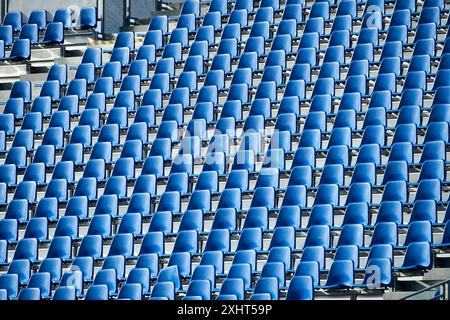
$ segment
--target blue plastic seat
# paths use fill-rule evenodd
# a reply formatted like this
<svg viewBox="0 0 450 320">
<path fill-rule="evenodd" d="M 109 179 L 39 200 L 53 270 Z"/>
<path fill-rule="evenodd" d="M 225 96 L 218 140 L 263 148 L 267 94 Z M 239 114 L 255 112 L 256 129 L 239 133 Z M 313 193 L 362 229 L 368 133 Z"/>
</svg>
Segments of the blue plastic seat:
<svg viewBox="0 0 450 320">
<path fill-rule="evenodd" d="M 313 279 L 309 276 L 296 276 L 291 279 L 288 290 L 286 300 L 314 300 L 314 290 Z"/>
</svg>

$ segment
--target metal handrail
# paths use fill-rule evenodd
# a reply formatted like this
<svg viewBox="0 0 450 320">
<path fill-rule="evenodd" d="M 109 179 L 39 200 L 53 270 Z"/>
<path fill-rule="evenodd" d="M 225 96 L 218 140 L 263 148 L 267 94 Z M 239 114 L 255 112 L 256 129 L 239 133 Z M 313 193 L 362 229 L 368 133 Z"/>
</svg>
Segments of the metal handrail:
<svg viewBox="0 0 450 320">
<path fill-rule="evenodd" d="M 442 290 L 439 296 L 435 296 L 432 300 L 438 300 L 442 298 L 442 300 L 448 300 L 448 292 L 450 284 L 450 279 L 446 279 L 446 280 L 440 282 L 422 289 L 406 296 L 399 299 L 400 300 L 406 300 L 410 298 L 431 290 L 432 289 L 443 286 L 442 287 L 443 290 Z"/>
</svg>

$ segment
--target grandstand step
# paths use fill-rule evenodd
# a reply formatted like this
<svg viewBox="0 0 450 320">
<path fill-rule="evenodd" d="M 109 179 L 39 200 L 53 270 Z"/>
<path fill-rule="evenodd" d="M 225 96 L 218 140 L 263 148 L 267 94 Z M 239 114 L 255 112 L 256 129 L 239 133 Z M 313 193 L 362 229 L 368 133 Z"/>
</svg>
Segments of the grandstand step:
<svg viewBox="0 0 450 320">
<path fill-rule="evenodd" d="M 414 293 L 415 291 L 406 291 L 402 292 L 386 292 L 384 295 L 384 300 L 398 300 L 410 295 Z M 425 292 L 411 298 L 413 300 L 429 300 L 434 298 L 436 293 L 436 290 L 429 291 Z"/>
</svg>

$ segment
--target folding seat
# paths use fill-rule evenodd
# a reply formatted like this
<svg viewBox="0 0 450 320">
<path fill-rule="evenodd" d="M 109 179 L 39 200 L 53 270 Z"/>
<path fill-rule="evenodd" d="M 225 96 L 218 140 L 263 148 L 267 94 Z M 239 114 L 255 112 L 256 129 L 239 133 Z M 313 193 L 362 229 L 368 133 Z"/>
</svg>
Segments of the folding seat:
<svg viewBox="0 0 450 320">
<path fill-rule="evenodd" d="M 314 300 L 314 288 L 313 279 L 309 276 L 294 276 L 290 281 L 288 290 L 286 300 Z"/>
<path fill-rule="evenodd" d="M 146 61 L 147 65 L 153 64 L 156 60 L 156 49 L 155 45 L 147 44 L 149 45 L 142 45 L 138 50 L 136 56 L 136 60 L 141 61 Z"/>
<path fill-rule="evenodd" d="M 36 201 L 36 192 L 37 186 L 36 182 L 32 181 L 22 181 L 17 185 L 13 198 L 13 200 L 18 199 L 24 199 L 28 201 L 30 203 Z"/>
<path fill-rule="evenodd" d="M 84 170 L 83 174 L 83 178 L 95 178 L 98 180 L 105 180 L 106 176 L 106 162 L 102 159 L 90 159 L 86 164 L 85 170 Z"/>
<path fill-rule="evenodd" d="M 170 79 L 170 75 L 167 73 L 161 73 L 157 74 L 154 74 L 154 75 L 150 84 L 150 89 L 158 89 L 164 94 L 169 92 L 170 88 L 170 82 L 169 84 Z"/>
<path fill-rule="evenodd" d="M 57 224 L 55 231 L 54 236 L 68 236 L 74 239 L 78 238 L 78 221 L 77 217 L 73 216 L 65 216 L 60 218 Z"/>
<path fill-rule="evenodd" d="M 156 49 L 162 49 L 163 45 L 163 32 L 160 30 L 148 30 L 144 38 L 143 45 L 151 45 L 155 46 Z"/>
<path fill-rule="evenodd" d="M 315 149 L 312 147 L 305 147 L 299 146 L 295 153 L 293 162 L 292 163 L 292 167 L 299 166 L 304 166 L 302 165 L 308 166 L 315 167 L 316 161 L 315 153 Z"/>
<path fill-rule="evenodd" d="M 116 293 L 117 291 L 117 286 L 116 271 L 112 269 L 102 269 L 104 270 L 99 270 L 96 275 L 93 284 L 95 288 L 98 285 L 105 285 L 107 291 L 105 296 L 104 299 L 107 300 L 108 295 L 112 295 Z M 86 299 L 88 298 L 89 290 L 86 294 Z"/>
<path fill-rule="evenodd" d="M 314 201 L 314 205 L 319 204 L 327 204 L 338 205 L 339 203 L 339 186 L 335 184 L 322 184 L 318 186 L 316 197 Z"/>
<path fill-rule="evenodd" d="M 441 181 L 443 181 L 445 176 L 444 165 L 443 161 L 441 160 L 426 160 L 423 164 L 420 175 L 419 176 L 419 181 L 421 181 L 427 179 L 437 179 Z"/>
<path fill-rule="evenodd" d="M 354 245 L 342 245 L 338 247 L 337 248 L 334 257 L 333 262 L 337 261 L 348 260 L 352 261 L 355 268 L 359 268 L 359 255 L 358 246 Z"/>
<path fill-rule="evenodd" d="M 37 133 L 42 132 L 43 123 L 42 114 L 38 112 L 29 112 L 24 116 L 21 128 L 21 130 L 28 130 L 26 129 L 32 130 Z"/>
<path fill-rule="evenodd" d="M 37 44 L 38 40 L 39 40 L 38 31 L 38 26 L 34 24 L 24 24 L 22 27 L 21 31 L 20 29 L 19 39 L 29 39 L 32 45 Z"/>
<path fill-rule="evenodd" d="M 72 255 L 72 241 L 71 237 L 65 236 L 55 236 L 52 240 L 46 256 L 48 258 L 59 258 L 63 260 L 63 261 L 71 259 Z"/>
<path fill-rule="evenodd" d="M 26 239 L 22 239 L 18 242 L 14 253 L 13 260 L 23 259 L 27 259 L 31 262 L 35 262 L 38 258 L 38 243 L 37 239 L 32 238 L 28 238 Z"/>
<path fill-rule="evenodd" d="M 424 71 L 408 71 L 403 87 L 404 91 L 406 89 L 420 89 L 424 91 L 427 89 L 426 78 L 426 72 Z"/>
<path fill-rule="evenodd" d="M 195 41 L 207 41 L 209 46 L 215 43 L 214 27 L 211 25 L 206 25 L 204 24 L 198 28 L 197 31 L 195 38 Z"/>
<path fill-rule="evenodd" d="M 148 127 L 154 125 L 156 120 L 155 115 L 155 107 L 153 106 L 140 106 L 137 110 L 135 115 L 135 119 L 134 121 L 135 123 L 130 126 L 130 130 L 133 125 L 137 123 L 142 123 L 140 122 L 146 123 Z"/>
<path fill-rule="evenodd" d="M 269 248 L 270 249 L 277 247 L 288 247 L 292 249 L 294 249 L 296 245 L 296 241 L 295 228 L 293 227 L 287 226 L 285 227 L 277 227 L 275 228 Z"/>
<path fill-rule="evenodd" d="M 45 192 L 44 197 L 46 197 L 57 198 L 59 202 L 67 201 L 68 197 L 68 181 L 65 179 L 52 179 L 49 183 Z"/>
<path fill-rule="evenodd" d="M 0 126 L 0 130 L 4 131 L 7 135 L 11 135 L 14 134 L 15 130 L 14 115 L 9 113 L 7 114 L 2 114 L 0 115 L 0 119 L 2 124 Z"/>
<path fill-rule="evenodd" d="M 348 166 L 350 162 L 350 156 L 348 146 L 342 145 L 337 145 L 335 146 L 331 146 L 328 150 L 328 151 L 325 162 L 325 167 L 326 165 L 335 164 L 339 164 L 344 166 Z"/>
<path fill-rule="evenodd" d="M 325 62 L 323 63 L 319 73 L 319 78 L 332 78 L 336 80 L 339 80 L 340 76 L 339 67 L 339 63 L 334 61 L 332 62 Z"/>
<path fill-rule="evenodd" d="M 111 216 L 107 214 L 102 214 L 100 215 L 96 215 L 92 217 L 87 233 L 87 235 L 99 235 L 106 238 L 111 236 L 112 231 Z"/>
<path fill-rule="evenodd" d="M 114 270 L 118 281 L 122 280 L 124 279 L 125 263 L 125 257 L 122 255 L 108 255 L 105 259 L 101 270 Z"/>
<path fill-rule="evenodd" d="M 417 41 L 423 39 L 432 39 L 436 40 L 437 34 L 436 28 L 437 28 L 436 24 L 433 22 L 429 23 L 422 23 L 417 26 L 414 41 Z"/>
<path fill-rule="evenodd" d="M 322 174 L 320 179 L 319 181 L 319 185 L 324 184 L 332 184 L 343 185 L 344 174 L 344 170 L 343 165 L 339 164 L 326 164 L 323 168 Z"/>
<path fill-rule="evenodd" d="M 130 202 L 128 206 L 127 212 L 137 212 L 144 216 L 145 216 L 149 215 L 150 209 L 150 205 L 151 195 L 147 193 L 134 193 L 131 197 Z"/>
<path fill-rule="evenodd" d="M 405 161 L 391 161 L 387 163 L 384 176 L 383 179 L 382 185 L 384 185 L 389 182 L 392 181 L 409 181 L 408 169 L 407 162 Z"/>
<path fill-rule="evenodd" d="M 426 69 L 423 71 L 428 71 L 429 59 L 434 56 L 436 52 L 435 43 L 435 39 L 431 38 L 421 39 L 416 41 L 415 44 L 412 59 L 414 59 L 414 62 L 421 61 L 420 65 L 415 66 L 410 64 L 409 68 L 412 70 L 421 70 Z"/>
<path fill-rule="evenodd" d="M 430 141 L 424 144 L 424 148 L 420 159 L 420 163 L 422 163 L 427 160 L 433 160 L 438 159 L 445 160 L 446 156 L 445 157 L 444 147 L 445 143 L 442 141 Z"/>
<path fill-rule="evenodd" d="M 168 178 L 168 180 L 165 191 L 176 191 L 185 194 L 188 192 L 189 186 L 189 175 L 185 172 L 177 172 L 175 173 L 171 173 Z"/>
<path fill-rule="evenodd" d="M 184 213 L 180 223 L 179 230 L 179 231 L 188 230 L 194 230 L 198 232 L 204 231 L 203 230 L 203 223 L 204 225 L 203 216 L 203 212 L 200 210 L 195 209 L 193 210 L 188 210 Z"/>
<path fill-rule="evenodd" d="M 190 33 L 193 32 L 195 32 L 196 23 L 194 14 L 184 14 L 179 16 L 177 23 L 176 28 L 187 28 Z"/>
<path fill-rule="evenodd" d="M 209 190 L 197 190 L 192 193 L 187 209 L 189 210 L 193 210 L 197 209 L 206 211 L 210 211 L 211 209 L 211 191 Z"/>
<path fill-rule="evenodd" d="M 392 42 L 387 42 L 384 46 L 380 57 L 380 61 L 381 61 L 385 58 L 392 57 L 396 57 L 403 58 L 402 43 L 401 41 L 390 41 Z"/>
<path fill-rule="evenodd" d="M 361 145 L 370 144 L 377 144 L 381 146 L 384 146 L 386 137 L 385 136 L 385 130 L 384 126 L 380 125 L 369 125 L 364 129 L 364 133 L 361 141 Z"/>
<path fill-rule="evenodd" d="M 450 81 L 448 81 L 448 78 L 450 74 L 450 70 L 448 69 L 440 69 L 442 70 L 438 70 L 436 76 L 435 81 L 433 86 L 433 90 L 437 90 L 440 87 L 448 86 L 450 85 Z"/>
<path fill-rule="evenodd" d="M 134 247 L 133 240 L 133 235 L 130 233 L 119 233 L 121 234 L 116 234 L 113 238 L 110 249 L 108 255 L 109 256 L 121 255 L 126 257 L 133 256 L 133 250 L 134 252 L 133 245 Z"/>
<path fill-rule="evenodd" d="M 404 105 L 400 110 L 397 121 L 396 131 L 394 135 L 393 143 L 398 142 L 402 142 L 409 141 L 415 144 L 417 140 L 416 130 L 416 126 L 421 126 L 420 106 L 408 106 Z"/>
<path fill-rule="evenodd" d="M 142 234 L 142 215 L 139 213 L 134 213 L 131 212 L 124 214 L 118 230 L 117 233 L 129 233 L 133 234 L 134 237 L 138 236 Z"/>
<path fill-rule="evenodd" d="M 49 143 L 44 143 L 47 144 L 58 145 L 62 146 L 64 145 L 63 140 L 63 136 L 64 132 L 68 132 L 70 129 L 70 114 L 67 110 L 63 110 L 61 111 L 57 111 L 51 116 L 50 120 L 49 127 L 46 131 L 50 130 L 54 130 L 55 133 L 47 137 L 48 138 L 46 142 L 51 142 Z M 56 139 L 57 133 L 56 135 L 56 131 L 61 133 L 61 139 Z M 58 128 L 56 129 L 51 129 L 53 128 Z M 55 142 L 52 141 L 55 140 Z"/>
<path fill-rule="evenodd" d="M 135 108 L 135 92 L 132 90 L 121 90 L 117 95 L 114 104 L 113 108 L 110 112 L 114 110 L 114 108 L 123 107 L 125 107 L 127 111 L 133 111 Z M 125 78 L 124 81 L 126 81 Z M 130 79 L 132 78 L 127 78 Z"/>
<path fill-rule="evenodd" d="M 104 66 L 101 74 L 101 78 L 112 78 L 114 83 L 119 83 L 122 79 L 122 62 L 120 61 L 112 60 L 114 61 L 107 62 Z M 118 48 L 115 52 L 114 59 L 118 59 L 118 52 L 123 51 L 119 49 Z M 128 62 L 127 61 L 125 56 L 125 58 L 124 63 Z M 127 49 L 124 50 L 127 51 Z"/>
<path fill-rule="evenodd" d="M 398 221 L 400 222 L 402 221 L 397 218 L 392 219 L 385 216 L 387 215 L 383 213 L 379 213 L 377 217 L 377 221 L 376 222 L 375 227 L 370 245 L 371 246 L 379 244 L 388 244 L 396 246 L 398 242 L 397 227 L 396 222 Z M 397 220 L 397 221 L 387 221 L 389 220 Z M 382 202 L 385 203 L 387 202 Z"/>
<path fill-rule="evenodd" d="M 354 280 L 354 268 L 352 260 L 338 260 L 333 262 L 331 266 L 325 286 L 327 288 L 348 288 L 353 286 Z"/>
<path fill-rule="evenodd" d="M 370 62 L 374 62 L 374 51 L 373 44 L 371 43 L 366 43 L 362 44 L 357 44 L 355 47 L 352 58 L 352 61 L 357 61 L 366 60 Z M 367 30 L 369 29 L 364 29 L 361 31 Z M 361 32 L 360 38 L 363 33 Z"/>
<path fill-rule="evenodd" d="M 104 93 L 107 99 L 111 99 L 114 95 L 114 79 L 111 77 L 101 77 L 96 80 L 93 91 L 93 93 Z"/>
<path fill-rule="evenodd" d="M 0 28 L 0 40 L 2 40 L 3 41 L 5 46 L 11 46 L 13 43 L 13 29 L 11 25 L 1 25 Z"/>
<path fill-rule="evenodd" d="M 0 240 L 4 240 L 9 242 L 16 242 L 18 238 L 18 221 L 15 219 L 4 218 L 6 219 L 1 220 L 0 223 Z"/>
<path fill-rule="evenodd" d="M 35 288 L 27 287 L 20 290 L 17 300 L 21 300 L 31 301 L 36 300 L 41 300 L 40 289 L 41 288 Z M 36 276 L 39 275 L 41 274 L 37 274 Z"/>
<path fill-rule="evenodd" d="M 21 147 L 11 147 L 6 156 L 5 163 L 6 164 L 12 164 L 16 166 L 16 167 L 23 168 L 26 166 L 27 162 L 27 149 L 23 146 L 19 146 Z"/>
<path fill-rule="evenodd" d="M 174 300 L 175 298 L 175 286 L 173 282 L 169 282 L 163 281 L 165 282 L 157 282 L 154 287 L 152 291 L 150 299 L 153 300 Z"/>
<path fill-rule="evenodd" d="M 172 253 L 169 259 L 168 266 L 168 267 L 172 266 L 176 266 L 178 269 L 178 273 L 180 277 L 185 278 L 191 276 L 192 273 L 191 268 L 192 270 L 191 261 L 191 254 L 188 252 L 175 252 L 177 253 Z"/>
<path fill-rule="evenodd" d="M 30 103 L 32 99 L 32 94 L 31 89 L 32 91 L 32 86 L 30 81 L 21 80 L 13 83 L 10 94 L 10 99 L 13 98 L 21 98 L 23 99 L 25 103 Z"/>
<path fill-rule="evenodd" d="M 3 20 L 3 25 L 8 25 L 12 27 L 14 32 L 18 32 L 21 30 L 22 26 L 22 22 L 24 19 L 22 18 L 24 18 L 22 13 L 18 11 L 11 11 L 6 14 Z"/>
<path fill-rule="evenodd" d="M 450 109 L 448 105 L 446 104 L 436 104 L 432 106 L 429 121 L 429 123 L 438 122 L 442 122 L 446 121 L 449 122 L 449 113 Z"/>
<path fill-rule="evenodd" d="M 104 193 L 103 195 L 99 197 L 96 206 L 94 213 L 94 215 L 103 214 L 108 214 L 114 217 L 118 215 L 118 200 L 116 195 L 114 194 L 106 194 Z"/>
<path fill-rule="evenodd" d="M 85 7 L 80 10 L 80 14 L 79 29 L 83 30 L 90 29 L 95 29 L 97 26 L 97 9 L 94 7 Z"/>
<path fill-rule="evenodd" d="M 23 117 L 24 113 L 24 103 L 25 105 L 23 98 L 11 98 L 7 100 L 5 105 L 4 108 L 3 114 L 13 114 L 16 119 L 21 118 Z"/>
<path fill-rule="evenodd" d="M 153 174 L 157 176 L 158 177 L 163 175 L 164 173 L 163 161 L 164 161 L 162 156 L 149 156 L 144 162 L 143 168 L 141 173 L 144 174 Z"/>
<path fill-rule="evenodd" d="M 319 204 L 313 206 L 311 212 L 310 217 L 308 221 L 307 227 L 308 229 L 313 226 L 318 225 L 334 226 L 333 217 L 333 208 L 331 205 L 327 204 Z"/>
<path fill-rule="evenodd" d="M 360 183 L 352 183 L 350 186 L 346 201 L 346 205 L 349 204 L 357 202 L 361 202 L 370 203 L 372 202 L 371 189 L 371 184 L 367 182 L 362 182 Z"/>
<path fill-rule="evenodd" d="M 89 286 L 88 290 L 86 291 L 85 300 L 108 300 L 108 286 L 105 284 L 96 284 L 98 285 L 93 285 Z"/>
<path fill-rule="evenodd" d="M 20 222 L 28 221 L 28 201 L 25 199 L 14 199 L 16 200 L 11 200 L 6 210 L 5 219 L 14 219 Z"/>
<path fill-rule="evenodd" d="M 338 247 L 342 245 L 356 245 L 360 247 L 364 245 L 364 241 L 363 226 L 360 224 L 345 224 L 342 228 L 336 247 Z"/>
<path fill-rule="evenodd" d="M 403 25 L 391 25 L 388 29 L 388 30 L 386 38 L 386 42 L 399 41 L 401 41 L 403 45 L 406 44 L 408 36 L 407 35 L 407 26 Z"/>
<path fill-rule="evenodd" d="M 331 245 L 330 234 L 330 227 L 327 225 L 312 225 L 312 226 L 308 228 L 308 231 L 306 239 L 305 238 L 304 248 L 314 246 L 323 246 L 327 248 Z"/>
<path fill-rule="evenodd" d="M 25 231 L 24 238 L 34 238 L 40 241 L 43 241 L 48 239 L 48 226 L 47 219 L 45 218 L 33 218 L 28 221 L 27 227 Z"/>
<path fill-rule="evenodd" d="M 406 202 L 407 200 L 407 186 L 405 181 L 391 181 L 387 183 L 386 183 L 385 187 L 383 191 L 382 202 L 387 200 L 388 201 L 397 201 Z"/>
<path fill-rule="evenodd" d="M 184 47 L 186 47 L 188 44 L 189 43 L 188 38 L 188 29 L 186 28 L 177 28 L 173 30 L 172 29 L 171 37 L 170 35 L 169 43 L 179 43 Z"/>
<path fill-rule="evenodd" d="M 17 184 L 17 170 L 15 165 L 13 164 L 5 164 L 0 166 L 0 182 L 4 183 L 8 186 L 12 186 Z"/>
<path fill-rule="evenodd" d="M 234 278 L 232 279 L 228 278 L 226 279 L 225 279 L 222 285 L 219 296 L 218 295 L 217 300 L 223 299 L 226 300 L 243 300 L 244 298 L 244 288 L 245 290 L 244 282 L 242 279 L 238 278 Z"/>
<path fill-rule="evenodd" d="M 350 63 L 348 72 L 347 73 L 347 78 L 351 77 L 349 76 L 363 75 L 367 77 L 369 76 L 369 61 L 367 60 L 352 60 Z"/>
<path fill-rule="evenodd" d="M 102 67 L 103 63 L 102 55 L 103 51 L 102 48 L 98 47 L 91 47 L 87 48 L 83 56 L 81 63 L 92 63 L 94 64 L 96 68 L 98 68 Z"/>
<path fill-rule="evenodd" d="M 264 44 L 265 38 L 262 36 L 252 36 L 248 38 L 248 39 L 245 46 L 244 51 L 243 53 L 252 52 L 256 52 L 258 56 L 264 54 L 265 50 Z"/>
<path fill-rule="evenodd" d="M 186 300 L 196 300 L 197 298 L 200 300 L 211 300 L 211 284 L 209 281 L 205 280 L 192 280 L 189 285 L 186 295 L 183 299 Z"/>
<path fill-rule="evenodd" d="M 23 259 L 19 259 L 11 262 L 8 268 L 8 270 L 7 274 L 13 274 L 18 276 L 18 280 L 20 285 L 26 285 L 28 282 L 31 276 L 31 264 L 29 260 Z"/>
<path fill-rule="evenodd" d="M 413 162 L 412 161 L 412 143 L 410 142 L 397 142 L 392 145 L 391 151 L 389 157 L 389 161 L 406 161 L 409 163 Z"/>
<path fill-rule="evenodd" d="M 235 231 L 236 229 L 237 222 L 236 217 L 236 209 L 234 208 L 219 208 L 216 212 L 212 225 L 211 229 L 213 230 L 221 230 L 225 229 L 226 230 Z M 211 237 L 211 246 L 216 243 L 215 239 Z M 226 235 L 222 232 L 224 231 L 219 231 L 218 234 L 224 236 Z M 209 244 L 208 247 L 209 249 Z"/>
<path fill-rule="evenodd" d="M 232 264 L 228 273 L 227 279 L 238 279 L 243 280 L 245 289 L 246 288 L 250 288 L 251 286 L 251 268 L 250 264 L 244 263 L 236 263 L 234 260 Z"/>
<path fill-rule="evenodd" d="M 134 179 L 135 175 L 134 170 L 135 170 L 135 166 L 134 159 L 132 158 L 120 158 L 117 160 L 111 175 L 112 176 L 122 176 L 126 177 L 127 180 Z"/>
<path fill-rule="evenodd" d="M 87 81 L 84 79 L 75 79 L 71 80 L 68 86 L 66 93 L 66 95 L 71 95 L 78 96 L 79 101 L 80 100 L 85 100 L 87 97 Z"/>
<path fill-rule="evenodd" d="M 422 200 L 430 200 L 441 201 L 441 184 L 439 180 L 437 179 L 425 179 L 420 181 L 417 190 L 416 194 L 415 201 Z"/>
<path fill-rule="evenodd" d="M 149 292 L 150 286 L 150 271 L 148 268 L 142 267 L 135 267 L 134 269 L 130 270 L 127 280 L 126 284 L 138 284 L 141 291 L 141 292 L 145 293 Z"/>
<path fill-rule="evenodd" d="M 418 269 L 424 270 L 432 268 L 431 251 L 430 244 L 429 242 L 411 242 L 407 247 L 405 257 L 403 263 L 401 267 L 394 267 L 394 269 L 400 270 L 404 269 L 408 270 L 409 269 Z"/>
<path fill-rule="evenodd" d="M 449 130 L 448 127 L 448 123 L 444 122 L 431 122 L 427 127 L 427 128 L 424 139 L 424 143 L 426 143 L 432 141 L 437 141 L 441 140 L 445 142 L 449 141 L 448 140 L 448 134 Z"/>
<path fill-rule="evenodd" d="M 355 166 L 350 184 L 357 183 L 368 183 L 372 185 L 376 183 L 376 163 L 374 162 L 360 162 L 355 165 Z M 363 190 L 368 187 L 363 187 L 361 191 L 363 191 Z M 363 151 L 371 150 L 366 148 L 366 149 L 368 149 Z M 370 191 L 370 189 L 367 190 Z"/>
<path fill-rule="evenodd" d="M 431 200 L 419 200 L 414 203 L 410 218 L 410 223 L 414 221 L 428 221 L 432 223 L 436 223 L 437 218 L 436 213 L 436 205 L 435 201 Z"/>
<path fill-rule="evenodd" d="M 211 70 L 209 71 L 217 71 L 221 70 L 226 73 L 231 72 L 231 56 L 228 54 L 217 54 L 213 59 L 211 66 Z M 211 84 L 209 83 L 212 79 L 210 78 L 214 76 L 210 75 L 208 71 L 207 76 L 208 77 L 209 75 L 210 79 L 208 80 L 208 84 Z"/>
<path fill-rule="evenodd" d="M 165 250 L 164 243 L 164 234 L 161 232 L 148 232 L 144 237 L 139 254 L 140 257 L 144 254 L 163 254 Z"/>
<path fill-rule="evenodd" d="M 384 287 L 388 287 L 392 286 L 392 261 L 386 258 L 375 258 L 369 260 L 367 265 L 363 282 L 365 286 L 378 288 L 382 286 Z M 376 276 L 374 270 L 380 270 L 381 274 Z"/>
<path fill-rule="evenodd" d="M 38 42 L 39 44 L 44 45 L 56 45 L 64 43 L 65 39 L 64 38 L 64 24 L 60 22 L 54 22 L 47 24 L 47 25 L 45 29 L 43 40 Z"/>
<path fill-rule="evenodd" d="M 143 144 L 141 140 L 129 140 L 127 141 L 126 141 L 122 150 L 121 155 L 122 158 L 128 158 L 126 157 L 133 159 L 134 162 L 142 162 L 143 158 L 142 159 L 143 149 Z"/>
<path fill-rule="evenodd" d="M 254 171 L 255 167 L 255 154 L 253 150 L 240 150 L 236 152 L 231 170 L 239 170 L 243 169 L 249 171 Z M 240 147 L 243 149 L 246 147 Z"/>
<path fill-rule="evenodd" d="M 82 196 L 87 197 L 87 199 L 91 201 L 97 199 L 97 182 L 96 178 L 90 177 L 82 177 L 78 182 L 73 195 L 77 197 Z"/>
<path fill-rule="evenodd" d="M 127 283 L 122 286 L 119 292 L 118 296 L 118 300 L 124 300 L 122 299 L 129 300 L 142 300 L 142 286 L 139 284 L 129 284 Z"/>
<path fill-rule="evenodd" d="M 327 2 L 326 1 L 322 2 L 314 3 L 311 8 L 310 14 L 309 16 L 310 18 L 321 17 L 326 20 L 327 19 L 329 19 L 329 8 L 330 4 Z"/>
<path fill-rule="evenodd" d="M 166 138 L 156 138 L 152 145 L 152 147 L 150 150 L 150 156 L 160 156 L 164 158 L 164 159 L 168 159 L 171 158 L 172 149 L 171 147 L 171 143 L 170 139 Z M 176 122 L 174 121 L 169 121 L 174 123 Z"/>
<path fill-rule="evenodd" d="M 243 229 L 250 228 L 256 228 L 267 229 L 268 227 L 268 209 L 265 207 L 251 207 L 248 211 L 244 222 Z"/>
<path fill-rule="evenodd" d="M 240 236 L 237 248 L 237 251 L 244 250 L 261 250 L 262 248 L 262 230 L 259 228 L 246 228 L 248 229 L 243 229 Z"/>
<path fill-rule="evenodd" d="M 164 192 L 161 196 L 160 201 L 158 205 L 157 211 L 167 211 L 180 212 L 181 205 L 180 194 L 178 191 L 167 191 L 169 192 Z"/>
</svg>

